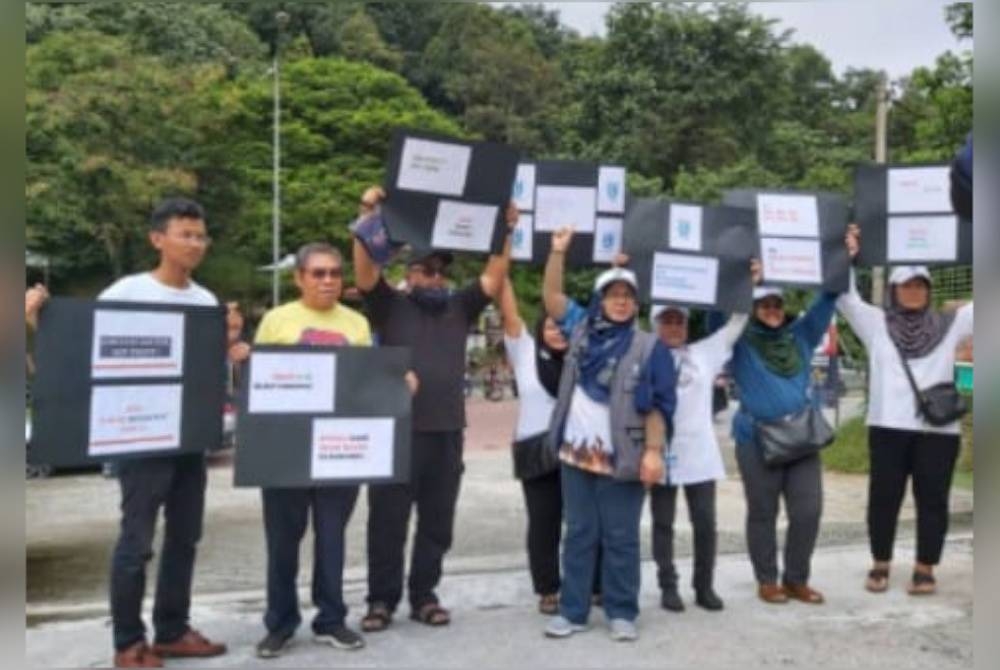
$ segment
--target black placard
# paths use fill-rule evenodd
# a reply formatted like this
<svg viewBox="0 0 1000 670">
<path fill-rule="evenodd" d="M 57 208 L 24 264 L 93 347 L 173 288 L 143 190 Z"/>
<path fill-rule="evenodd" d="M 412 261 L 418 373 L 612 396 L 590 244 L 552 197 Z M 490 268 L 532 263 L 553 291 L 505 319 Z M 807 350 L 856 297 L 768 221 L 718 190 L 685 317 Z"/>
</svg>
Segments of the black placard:
<svg viewBox="0 0 1000 670">
<path fill-rule="evenodd" d="M 511 198 L 511 191 L 520 153 L 511 146 L 489 142 L 470 142 L 436 134 L 398 128 L 394 133 L 387 161 L 386 197 L 381 206 L 383 217 L 392 242 L 409 244 L 417 253 L 424 253 L 435 248 L 432 244 L 435 222 L 443 200 L 496 207 L 489 247 L 476 251 L 450 246 L 443 246 L 437 248 L 468 253 L 498 253 L 502 251 L 506 228 L 504 220 L 505 209 Z M 460 193 L 446 195 L 398 187 L 403 151 L 408 139 L 429 141 L 470 148 L 471 152 L 465 182 Z"/>
<path fill-rule="evenodd" d="M 752 301 L 752 284 L 749 263 L 756 245 L 756 231 L 753 213 L 745 209 L 722 206 L 705 206 L 694 203 L 656 199 L 638 198 L 630 201 L 626 214 L 624 229 L 624 252 L 629 255 L 629 265 L 636 271 L 641 296 L 648 301 L 727 311 L 748 311 Z M 716 299 L 714 303 L 676 299 L 670 300 L 660 297 L 654 300 L 651 294 L 651 281 L 656 253 L 666 253 L 695 258 L 716 258 L 718 262 Z M 671 206 L 700 207 L 700 250 L 685 248 L 684 240 L 670 240 L 670 214 Z M 680 236 L 697 236 L 697 225 L 682 226 L 674 233 Z"/>
<path fill-rule="evenodd" d="M 972 263 L 972 223 L 954 213 L 950 200 L 947 183 L 942 182 L 939 187 L 945 189 L 939 196 L 940 205 L 908 207 L 903 211 L 889 212 L 889 170 L 920 168 L 937 168 L 947 173 L 949 166 L 941 164 L 882 165 L 878 164 L 864 164 L 856 167 L 854 177 L 854 206 L 855 220 L 862 229 L 862 242 L 858 262 L 864 266 L 902 264 L 947 265 Z M 888 240 L 890 217 L 898 219 L 897 224 L 940 216 L 954 217 L 957 238 L 955 255 L 951 257 L 934 257 L 890 259 L 888 253 Z"/>
<path fill-rule="evenodd" d="M 615 236 L 609 234 L 601 235 L 597 223 L 599 219 L 619 219 L 624 228 L 624 211 L 627 207 L 628 195 L 623 182 L 613 193 L 606 196 L 622 201 L 622 211 L 604 209 L 599 205 L 600 195 L 599 175 L 602 168 L 625 169 L 620 166 L 582 161 L 556 160 L 540 160 L 527 163 L 535 168 L 535 179 L 531 209 L 521 209 L 521 217 L 531 217 L 531 252 L 530 259 L 518 256 L 516 243 L 526 232 L 520 228 L 514 234 L 514 246 L 512 250 L 512 260 L 516 262 L 527 262 L 544 265 L 551 248 L 551 230 L 537 231 L 538 189 L 548 187 L 567 187 L 594 188 L 594 209 L 595 233 L 575 232 L 565 259 L 567 265 L 573 267 L 586 267 L 610 265 L 614 254 L 609 250 L 620 248 L 623 235 L 620 229 Z M 604 246 L 606 259 L 595 260 L 595 254 L 600 250 L 594 246 Z"/>
<path fill-rule="evenodd" d="M 28 454 L 28 462 L 59 467 L 78 467 L 106 461 L 197 453 L 221 444 L 225 392 L 226 329 L 223 308 L 155 303 L 100 301 L 56 297 L 49 300 L 40 313 L 35 343 L 36 372 L 32 388 L 32 436 Z M 184 345 L 181 377 L 156 376 L 153 371 L 146 377 L 92 379 L 92 358 L 95 314 L 97 310 L 132 312 L 159 312 L 182 313 L 184 318 Z M 181 384 L 180 444 L 160 449 L 89 456 L 91 402 L 94 388 L 122 386 L 155 386 Z M 158 347 L 133 339 L 123 343 L 128 350 L 121 355 L 138 355 L 152 353 Z"/>
<path fill-rule="evenodd" d="M 763 282 L 769 285 L 816 289 L 839 293 L 847 290 L 849 275 L 849 260 L 844 240 L 848 221 L 848 210 L 846 200 L 835 193 L 801 191 L 781 189 L 733 189 L 723 193 L 724 204 L 747 209 L 753 212 L 756 221 L 758 196 L 766 194 L 816 197 L 819 237 L 774 236 L 788 240 L 819 240 L 820 276 L 820 282 L 786 280 L 767 276 L 767 251 L 761 238 L 766 236 L 757 222 L 758 238 L 755 244 L 755 253 L 762 263 Z"/>
<path fill-rule="evenodd" d="M 237 436 L 238 447 L 234 473 L 236 486 L 269 487 L 299 487 L 352 485 L 369 482 L 408 482 L 410 475 L 411 397 L 403 377 L 410 368 L 410 349 L 403 347 L 338 347 L 257 345 L 249 360 L 241 382 Z M 286 355 L 329 353 L 336 357 L 333 411 L 318 413 L 250 413 L 249 388 L 253 378 L 254 357 L 260 353 L 278 353 Z M 393 438 L 392 475 L 387 477 L 341 478 L 313 479 L 312 474 L 312 442 L 313 420 L 323 418 L 391 418 L 394 422 Z"/>
</svg>

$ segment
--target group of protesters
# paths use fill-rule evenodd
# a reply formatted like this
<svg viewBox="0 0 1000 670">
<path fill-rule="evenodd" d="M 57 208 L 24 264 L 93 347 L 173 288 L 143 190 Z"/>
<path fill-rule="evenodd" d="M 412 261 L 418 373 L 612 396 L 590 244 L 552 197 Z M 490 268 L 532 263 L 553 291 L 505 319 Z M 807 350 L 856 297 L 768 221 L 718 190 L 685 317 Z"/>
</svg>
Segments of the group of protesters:
<svg viewBox="0 0 1000 670">
<path fill-rule="evenodd" d="M 746 501 L 746 543 L 761 601 L 823 604 L 824 596 L 812 586 L 810 568 L 822 511 L 822 466 L 817 448 L 776 462 L 763 452 L 761 434 L 819 412 L 809 390 L 811 356 L 838 308 L 863 343 L 871 358 L 867 418 L 871 458 L 868 522 L 873 563 L 864 586 L 873 592 L 886 591 L 899 511 L 908 479 L 912 479 L 917 511 L 917 552 L 908 590 L 912 594 L 932 594 L 948 522 L 948 493 L 959 446 L 958 422 L 932 426 L 917 410 L 916 390 L 951 380 L 957 343 L 972 332 L 972 303 L 950 312 L 933 308 L 931 273 L 917 265 L 893 269 L 886 308 L 865 303 L 852 280 L 847 294 L 820 292 L 802 316 L 787 314 L 782 289 L 761 284 L 760 264 L 752 260 L 747 268 L 754 285 L 751 312 L 731 315 L 718 329 L 694 341 L 688 307 L 659 304 L 650 315 L 651 332 L 641 327 L 638 281 L 625 256 L 598 276 L 588 300 L 577 303 L 563 292 L 564 259 L 574 234 L 568 226 L 553 233 L 542 285 L 542 315 L 534 325 L 523 322 L 508 271 L 517 207 L 507 206 L 504 249 L 490 256 L 480 276 L 460 289 L 449 286 L 450 253 L 428 249 L 411 251 L 404 288 L 392 287 L 383 274 L 387 236 L 379 209 L 384 192 L 373 186 L 362 194 L 352 244 L 353 280 L 363 299 L 362 312 L 342 304 L 347 269 L 339 249 L 322 241 L 306 244 L 296 254 L 294 278 L 299 298 L 267 311 L 254 336 L 256 344 L 410 347 L 412 366 L 404 378 L 412 395 L 410 476 L 404 483 L 368 484 L 366 611 L 359 622 L 363 633 L 389 628 L 406 587 L 410 618 L 428 626 L 446 626 L 452 618 L 436 594 L 453 529 L 462 473 L 465 412 L 463 385 L 468 330 L 489 303 L 496 301 L 503 318 L 505 348 L 516 377 L 520 404 L 512 444 L 514 471 L 524 490 L 528 563 L 547 637 L 562 638 L 587 629 L 591 607 L 603 607 L 612 640 L 637 640 L 640 584 L 640 519 L 648 491 L 653 521 L 652 543 L 663 609 L 684 610 L 672 553 L 677 490 L 682 487 L 694 532 L 693 585 L 696 605 L 713 612 L 725 606 L 713 586 L 716 545 L 716 482 L 726 476 L 711 416 L 714 381 L 727 363 L 740 393 L 731 428 Z M 118 464 L 122 522 L 108 580 L 116 667 L 160 667 L 165 657 L 207 657 L 225 653 L 226 645 L 208 640 L 188 623 L 193 569 L 204 514 L 206 463 L 201 455 L 133 458 Z M 312 578 L 313 640 L 340 649 L 361 649 L 365 638 L 347 626 L 343 589 L 345 531 L 360 491 L 357 484 L 261 489 L 267 560 L 265 634 L 255 649 L 263 659 L 284 653 L 301 622 L 296 586 L 300 545 L 311 516 L 315 546 Z M 171 197 L 152 212 L 149 240 L 160 256 L 154 270 L 121 278 L 99 295 L 99 300 L 218 305 L 217 297 L 190 278 L 209 248 L 203 209 L 194 201 Z M 140 611 L 159 510 L 166 516 L 149 643 Z M 26 320 L 33 325 L 48 293 L 40 284 L 26 291 Z M 777 519 L 782 500 L 789 520 L 782 562 L 778 560 Z M 228 363 L 238 367 L 253 349 L 233 336 Z M 860 252 L 861 230 L 851 224 L 844 241 L 852 259 Z M 412 510 L 417 514 L 408 572 L 404 552 Z"/>
</svg>

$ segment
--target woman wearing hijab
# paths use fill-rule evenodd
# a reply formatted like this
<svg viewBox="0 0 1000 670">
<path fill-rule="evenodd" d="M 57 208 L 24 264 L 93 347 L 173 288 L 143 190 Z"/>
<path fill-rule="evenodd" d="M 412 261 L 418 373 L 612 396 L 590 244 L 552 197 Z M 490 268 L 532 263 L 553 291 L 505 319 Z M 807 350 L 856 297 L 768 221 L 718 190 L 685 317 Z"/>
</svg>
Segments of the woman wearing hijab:
<svg viewBox="0 0 1000 670">
<path fill-rule="evenodd" d="M 767 465 L 757 433 L 760 424 L 798 415 L 809 408 L 810 358 L 832 319 L 837 294 L 821 293 L 804 315 L 790 322 L 786 318 L 782 290 L 771 287 L 754 287 L 754 300 L 750 323 L 734 346 L 731 368 L 740 395 L 740 406 L 733 419 L 733 436 L 736 443 L 736 455 L 747 503 L 746 531 L 748 548 L 758 586 L 758 596 L 767 603 L 785 603 L 791 598 L 807 603 L 821 604 L 823 595 L 809 586 L 810 564 L 818 532 L 822 506 L 822 466 L 817 452 L 784 464 Z M 788 520 L 784 557 L 784 570 L 780 584 L 777 556 L 777 516 L 781 498 L 784 502 Z"/>
<path fill-rule="evenodd" d="M 535 592 L 540 598 L 538 608 L 541 613 L 552 615 L 558 612 L 560 582 L 559 549 L 562 532 L 562 497 L 558 459 L 554 449 L 548 448 L 548 428 L 555 404 L 568 341 L 553 319 L 544 315 L 536 322 L 533 333 L 529 333 L 520 315 L 512 283 L 508 277 L 501 292 L 500 305 L 504 329 L 504 347 L 515 377 L 518 390 L 519 406 L 512 450 L 515 477 L 521 481 L 528 516 L 527 545 L 530 571 Z M 594 594 L 599 594 L 599 580 L 594 580 Z"/>
<path fill-rule="evenodd" d="M 618 266 L 598 275 L 588 308 L 581 307 L 563 294 L 563 258 L 571 242 L 572 228 L 562 228 L 554 233 L 544 275 L 543 294 L 546 310 L 569 340 L 550 428 L 551 444 L 558 449 L 566 531 L 563 546 L 563 577 L 558 614 L 549 621 L 544 633 L 550 637 L 565 637 L 586 629 L 591 602 L 590 595 L 599 545 L 602 551 L 601 592 L 612 640 L 636 641 L 639 585 L 639 524 L 646 487 L 664 479 L 663 446 L 675 403 L 674 372 L 669 351 L 648 333 L 637 329 L 637 284 L 634 273 Z"/>
<path fill-rule="evenodd" d="M 867 349 L 870 365 L 867 422 L 869 429 L 870 474 L 867 518 L 873 563 L 865 584 L 870 592 L 886 591 L 898 517 L 908 478 L 912 479 L 917 521 L 916 558 L 908 590 L 912 595 L 931 594 L 936 590 L 933 568 L 940 560 L 949 519 L 948 502 L 953 472 L 960 446 L 960 428 L 957 420 L 943 425 L 930 425 L 918 410 L 917 399 L 903 364 L 904 357 L 918 389 L 953 381 L 956 346 L 973 332 L 973 303 L 967 303 L 955 311 L 943 312 L 932 309 L 930 274 L 925 266 L 899 266 L 890 273 L 888 307 L 884 310 L 864 302 L 858 293 L 852 268 L 850 291 L 840 297 L 836 305 Z M 857 225 L 851 225 L 847 235 L 848 252 L 853 259 L 860 249 L 860 233 Z"/>
</svg>

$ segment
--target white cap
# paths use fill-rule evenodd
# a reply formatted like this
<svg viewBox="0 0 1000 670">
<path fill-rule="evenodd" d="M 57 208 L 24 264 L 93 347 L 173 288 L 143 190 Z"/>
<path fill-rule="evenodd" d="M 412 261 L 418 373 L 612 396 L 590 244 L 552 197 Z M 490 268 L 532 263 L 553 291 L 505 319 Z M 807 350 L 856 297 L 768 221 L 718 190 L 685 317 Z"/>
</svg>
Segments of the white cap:
<svg viewBox="0 0 1000 670">
<path fill-rule="evenodd" d="M 783 291 L 781 288 L 770 286 L 755 286 L 753 290 L 753 301 L 761 300 L 767 297 L 775 296 L 783 300 Z"/>
<path fill-rule="evenodd" d="M 668 311 L 675 311 L 680 313 L 687 319 L 691 311 L 686 307 L 674 305 L 655 304 L 651 307 L 650 316 L 650 323 L 655 324 L 661 315 Z"/>
<path fill-rule="evenodd" d="M 638 292 L 637 280 L 634 272 L 628 269 L 620 267 L 614 267 L 605 271 L 598 276 L 595 282 L 594 291 L 600 293 L 611 284 L 618 281 L 622 281 L 630 285 L 634 291 Z"/>
<path fill-rule="evenodd" d="M 889 284 L 901 284 L 915 278 L 922 278 L 931 283 L 931 276 L 927 267 L 922 265 L 909 265 L 905 266 L 898 266 L 894 268 L 890 275 Z"/>
</svg>

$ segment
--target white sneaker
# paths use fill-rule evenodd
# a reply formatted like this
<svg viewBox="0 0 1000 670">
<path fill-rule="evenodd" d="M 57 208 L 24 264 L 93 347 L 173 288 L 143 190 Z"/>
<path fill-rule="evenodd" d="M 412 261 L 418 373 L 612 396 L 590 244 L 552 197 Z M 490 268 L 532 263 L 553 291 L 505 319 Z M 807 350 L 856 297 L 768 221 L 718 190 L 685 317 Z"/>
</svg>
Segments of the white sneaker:
<svg viewBox="0 0 1000 670">
<path fill-rule="evenodd" d="M 554 638 L 562 638 L 567 637 L 575 633 L 586 631 L 588 627 L 584 624 L 576 624 L 570 621 L 561 615 L 556 615 L 550 619 L 544 630 L 545 637 Z"/>
<path fill-rule="evenodd" d="M 610 636 L 613 641 L 635 641 L 639 637 L 637 628 L 634 622 L 619 618 L 609 620 Z"/>
</svg>

